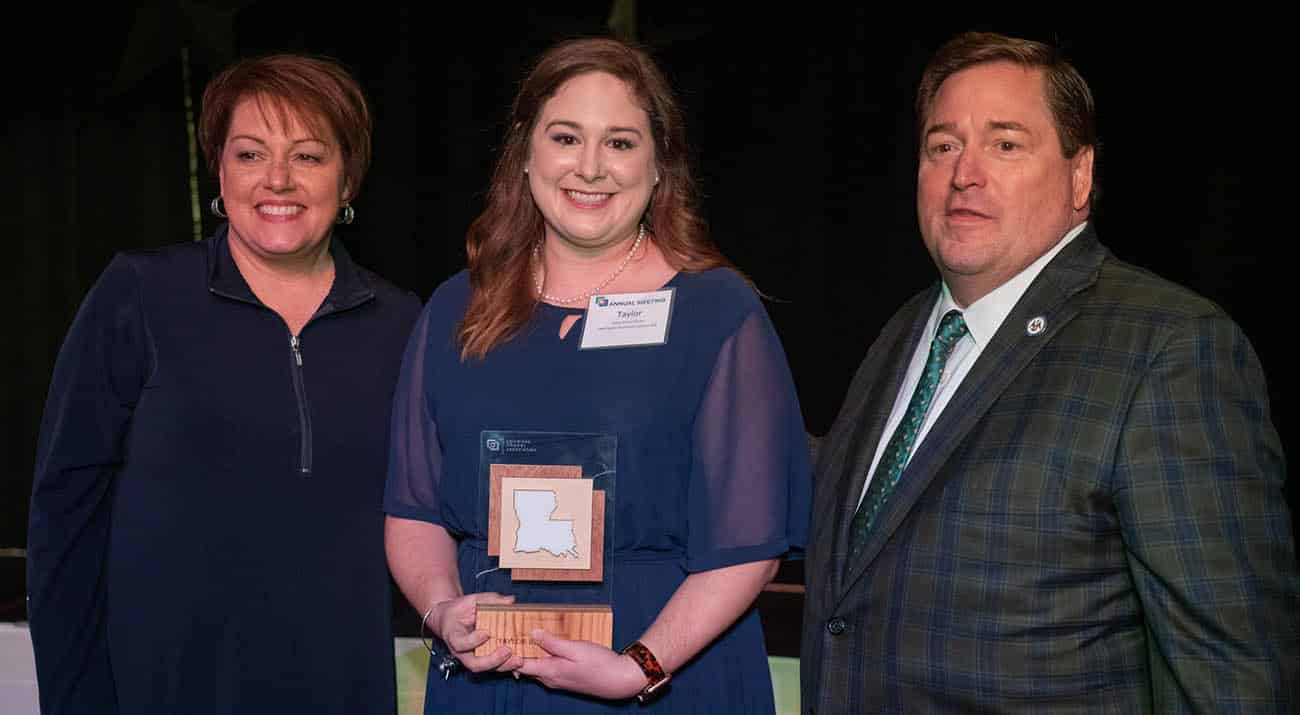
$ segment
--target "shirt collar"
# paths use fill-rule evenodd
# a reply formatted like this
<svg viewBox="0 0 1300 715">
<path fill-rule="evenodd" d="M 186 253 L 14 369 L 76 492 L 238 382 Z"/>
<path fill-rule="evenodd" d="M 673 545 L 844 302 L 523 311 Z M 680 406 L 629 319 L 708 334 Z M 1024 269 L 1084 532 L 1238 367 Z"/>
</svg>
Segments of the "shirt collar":
<svg viewBox="0 0 1300 715">
<path fill-rule="evenodd" d="M 1088 223 L 1084 222 L 1071 229 L 1057 244 L 1013 277 L 964 309 L 958 308 L 945 282 L 942 286 L 941 295 L 931 319 L 931 335 L 937 328 L 939 318 L 951 310 L 957 310 L 962 313 L 970 335 L 977 345 L 983 346 L 991 340 L 1004 321 L 1038 275 L 1059 252 L 1084 230 Z"/>
<path fill-rule="evenodd" d="M 374 297 L 373 290 L 361 269 L 355 264 L 337 236 L 329 238 L 329 250 L 334 263 L 335 276 L 328 294 L 320 307 L 319 314 L 350 308 L 365 302 Z M 228 224 L 223 222 L 207 243 L 209 268 L 208 287 L 215 294 L 255 304 L 261 304 L 237 268 L 229 249 Z"/>
</svg>

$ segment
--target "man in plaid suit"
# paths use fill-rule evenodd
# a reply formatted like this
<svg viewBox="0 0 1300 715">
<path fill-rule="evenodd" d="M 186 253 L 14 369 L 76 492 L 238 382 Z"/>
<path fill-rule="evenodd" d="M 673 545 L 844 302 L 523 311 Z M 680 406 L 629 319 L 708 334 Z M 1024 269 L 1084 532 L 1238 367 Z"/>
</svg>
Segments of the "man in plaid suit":
<svg viewBox="0 0 1300 715">
<path fill-rule="evenodd" d="M 922 236 L 943 280 L 902 306 L 869 349 L 833 428 L 819 449 L 802 650 L 803 707 L 806 713 L 921 712 L 1288 712 L 1297 709 L 1300 585 L 1283 486 L 1286 470 L 1278 436 L 1271 424 L 1263 370 L 1243 333 L 1217 305 L 1110 255 L 1089 223 L 1096 141 L 1092 95 L 1082 77 L 1050 46 L 997 35 L 968 32 L 940 48 L 923 75 L 917 100 L 920 131 L 918 214 Z"/>
</svg>

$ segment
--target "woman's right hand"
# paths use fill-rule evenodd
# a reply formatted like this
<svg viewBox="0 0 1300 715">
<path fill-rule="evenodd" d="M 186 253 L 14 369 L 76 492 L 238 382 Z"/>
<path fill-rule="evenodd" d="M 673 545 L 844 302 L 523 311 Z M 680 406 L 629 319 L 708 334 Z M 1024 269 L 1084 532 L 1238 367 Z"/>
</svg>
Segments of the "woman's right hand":
<svg viewBox="0 0 1300 715">
<path fill-rule="evenodd" d="M 434 604 L 428 618 L 428 624 L 433 633 L 439 637 L 457 660 L 466 668 L 474 673 L 492 670 L 507 672 L 518 669 L 523 663 L 523 657 L 513 654 L 509 647 L 501 646 L 489 655 L 475 656 L 473 650 L 490 638 L 488 632 L 475 629 L 477 604 L 509 604 L 514 602 L 515 597 L 492 592 L 468 594 Z"/>
</svg>

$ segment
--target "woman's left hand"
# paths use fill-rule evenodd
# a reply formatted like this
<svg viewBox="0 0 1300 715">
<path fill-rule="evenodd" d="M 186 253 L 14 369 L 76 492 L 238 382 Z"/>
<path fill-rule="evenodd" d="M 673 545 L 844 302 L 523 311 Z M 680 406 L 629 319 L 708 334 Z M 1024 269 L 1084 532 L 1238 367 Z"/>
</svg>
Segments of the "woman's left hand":
<svg viewBox="0 0 1300 715">
<path fill-rule="evenodd" d="M 631 657 L 617 653 L 607 648 L 589 642 L 563 639 L 539 629 L 532 632 L 533 640 L 550 655 L 539 658 L 526 658 L 516 672 L 517 677 L 521 675 L 535 678 L 549 688 L 566 690 L 612 700 L 631 698 L 645 687 L 647 680 L 641 669 Z"/>
</svg>

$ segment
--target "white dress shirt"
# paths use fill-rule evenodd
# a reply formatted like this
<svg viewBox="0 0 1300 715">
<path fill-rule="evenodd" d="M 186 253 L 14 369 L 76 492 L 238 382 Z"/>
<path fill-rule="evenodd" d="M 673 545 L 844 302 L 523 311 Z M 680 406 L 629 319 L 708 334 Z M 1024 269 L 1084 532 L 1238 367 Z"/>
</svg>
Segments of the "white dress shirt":
<svg viewBox="0 0 1300 715">
<path fill-rule="evenodd" d="M 945 283 L 931 313 L 921 338 L 915 349 L 881 437 L 858 503 L 864 496 L 887 444 L 902 419 L 923 372 L 933 338 L 944 315 L 951 310 L 959 310 L 969 330 L 955 345 L 944 367 L 939 384 L 908 457 L 909 462 L 977 359 L 1033 281 L 1050 261 L 1084 229 L 1086 222 L 1073 228 L 1051 249 L 1013 277 L 963 310 L 957 306 Z"/>
</svg>

